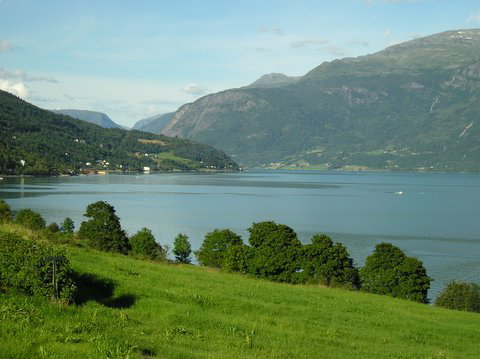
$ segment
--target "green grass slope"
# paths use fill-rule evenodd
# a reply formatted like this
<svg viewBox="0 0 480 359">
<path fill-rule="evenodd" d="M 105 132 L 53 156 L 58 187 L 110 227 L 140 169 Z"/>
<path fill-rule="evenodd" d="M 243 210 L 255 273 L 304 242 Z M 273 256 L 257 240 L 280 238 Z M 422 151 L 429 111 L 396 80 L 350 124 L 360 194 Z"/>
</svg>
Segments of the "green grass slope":
<svg viewBox="0 0 480 359">
<path fill-rule="evenodd" d="M 107 254 L 84 248 L 67 247 L 67 252 L 73 266 L 82 276 L 83 303 L 76 306 L 64 306 L 6 291 L 0 292 L 0 358 L 133 358 L 150 357 L 173 358 L 457 358 L 477 358 L 480 351 L 480 314 L 452 311 L 406 301 L 356 292 L 310 286 L 295 286 L 264 281 L 189 265 L 168 265 L 138 260 L 119 255 Z"/>
</svg>

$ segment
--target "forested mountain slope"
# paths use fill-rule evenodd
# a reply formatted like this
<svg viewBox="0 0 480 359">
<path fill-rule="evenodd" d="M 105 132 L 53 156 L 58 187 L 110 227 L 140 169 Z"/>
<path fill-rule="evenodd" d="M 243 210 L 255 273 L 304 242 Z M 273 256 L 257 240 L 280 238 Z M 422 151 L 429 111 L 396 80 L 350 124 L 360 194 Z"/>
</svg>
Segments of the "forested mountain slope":
<svg viewBox="0 0 480 359">
<path fill-rule="evenodd" d="M 188 138 L 216 146 L 246 165 L 297 166 L 318 166 L 326 168 L 359 168 L 405 170 L 458 171 L 480 172 L 480 35 L 480 29 L 450 31 L 414 40 L 390 47 L 375 54 L 323 63 L 295 82 L 273 87 L 244 87 L 206 96 L 193 103 L 182 106 L 161 133 Z"/>
<path fill-rule="evenodd" d="M 114 128 L 108 129 L 63 115 L 55 114 L 32 105 L 4 91 L 0 91 L 0 173 L 5 175 L 77 173 L 82 170 L 104 169 L 103 170 L 137 171 L 149 166 L 153 170 L 185 170 L 214 169 L 237 170 L 238 166 L 228 156 L 209 145 L 200 144 L 192 141 L 136 131 L 130 131 Z"/>
</svg>

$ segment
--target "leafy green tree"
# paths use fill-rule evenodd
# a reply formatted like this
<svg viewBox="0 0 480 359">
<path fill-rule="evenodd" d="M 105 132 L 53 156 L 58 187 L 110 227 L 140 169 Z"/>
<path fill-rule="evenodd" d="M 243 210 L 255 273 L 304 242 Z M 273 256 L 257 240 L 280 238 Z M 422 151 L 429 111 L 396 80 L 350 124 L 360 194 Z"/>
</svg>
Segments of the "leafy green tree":
<svg viewBox="0 0 480 359">
<path fill-rule="evenodd" d="M 12 215 L 10 207 L 4 200 L 0 200 L 0 223 L 6 223 L 11 221 L 12 217 Z"/>
<path fill-rule="evenodd" d="M 75 227 L 74 222 L 71 218 L 67 217 L 66 217 L 61 225 L 61 232 L 65 234 L 73 234 L 74 232 Z"/>
<path fill-rule="evenodd" d="M 376 247 L 372 255 L 367 258 L 365 266 L 360 271 L 362 290 L 367 292 L 386 295 L 420 302 L 424 303 L 428 303 L 427 293 L 430 286 L 431 278 L 427 276 L 426 271 L 421 262 L 414 258 L 408 257 L 397 247 L 389 243 L 380 243 Z"/>
<path fill-rule="evenodd" d="M 153 259 L 159 259 L 165 257 L 164 252 L 162 248 L 156 241 L 154 236 L 150 230 L 144 227 L 134 235 L 130 238 L 131 252 L 132 255 L 144 258 Z"/>
<path fill-rule="evenodd" d="M 436 299 L 435 305 L 450 309 L 474 312 L 480 312 L 480 285 L 461 281 L 453 281 L 448 283 L 444 289 Z"/>
<path fill-rule="evenodd" d="M 81 239 L 87 240 L 90 246 L 96 249 L 109 252 L 119 252 L 127 255 L 129 248 L 129 243 L 128 238 L 125 232 L 121 227 L 118 216 L 116 216 L 114 207 L 104 201 L 98 201 L 88 205 L 84 214 L 90 220 L 81 222 L 78 234 Z"/>
<path fill-rule="evenodd" d="M 40 230 L 45 228 L 46 223 L 42 216 L 38 213 L 30 209 L 21 209 L 16 215 L 15 219 L 15 223 L 19 224 L 29 229 L 34 230 Z"/>
<path fill-rule="evenodd" d="M 224 261 L 223 269 L 229 272 L 239 272 L 244 274 L 248 274 L 250 270 L 250 262 L 253 257 L 254 251 L 252 247 L 242 244 L 240 245 L 234 245 L 229 247 L 226 253 Z"/>
<path fill-rule="evenodd" d="M 333 243 L 332 239 L 326 235 L 322 234 L 313 236 L 311 240 L 312 243 L 304 246 L 302 251 L 303 253 L 302 259 L 303 275 L 306 281 L 320 283 L 329 286 L 338 286 L 358 289 L 360 283 L 358 270 L 353 266 L 353 260 L 350 256 L 345 246 L 340 243 Z"/>
<path fill-rule="evenodd" d="M 300 267 L 300 261 L 302 245 L 293 229 L 283 224 L 277 224 L 271 221 L 264 222 L 254 223 L 248 230 L 250 233 L 249 241 L 253 249 L 253 253 L 249 268 L 250 273 L 257 277 L 286 282 L 294 282 L 298 281 Z"/>
<path fill-rule="evenodd" d="M 183 234 L 178 234 L 174 241 L 174 244 L 173 253 L 175 256 L 175 260 L 180 263 L 191 263 L 191 259 L 190 258 L 191 252 L 192 252 L 190 243 L 188 239 L 188 236 Z"/>
<path fill-rule="evenodd" d="M 215 229 L 214 231 L 207 233 L 203 242 L 199 250 L 195 252 L 198 260 L 201 265 L 218 268 L 222 268 L 223 266 L 226 253 L 229 247 L 243 244 L 241 237 L 228 229 L 218 230 L 220 229 Z"/>
</svg>

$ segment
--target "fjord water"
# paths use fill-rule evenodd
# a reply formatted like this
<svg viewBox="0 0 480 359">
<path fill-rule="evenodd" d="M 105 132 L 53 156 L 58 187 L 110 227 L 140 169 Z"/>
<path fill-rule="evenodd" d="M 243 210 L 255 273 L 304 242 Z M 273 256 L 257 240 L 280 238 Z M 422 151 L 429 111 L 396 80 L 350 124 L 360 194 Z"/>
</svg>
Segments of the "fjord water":
<svg viewBox="0 0 480 359">
<path fill-rule="evenodd" d="M 6 200 L 13 209 L 31 208 L 41 213 L 48 222 L 62 222 L 65 217 L 71 217 L 78 227 L 87 204 L 103 199 L 114 206 L 124 228 L 131 234 L 143 227 L 150 228 L 160 243 L 171 245 L 177 233 L 187 233 L 195 250 L 199 247 L 206 233 L 216 228 L 229 228 L 238 233 L 246 240 L 248 236 L 247 228 L 254 222 L 271 220 L 291 226 L 306 244 L 314 233 L 327 233 L 336 241 L 344 242 L 357 265 L 361 266 L 377 244 L 383 241 L 394 243 L 408 254 L 423 261 L 428 273 L 434 280 L 429 296 L 434 298 L 448 280 L 459 279 L 480 283 L 480 175 L 401 173 L 289 171 L 249 171 L 241 173 L 213 174 L 160 174 L 89 176 L 46 178 L 6 178 L 0 182 L 0 197 Z"/>
</svg>

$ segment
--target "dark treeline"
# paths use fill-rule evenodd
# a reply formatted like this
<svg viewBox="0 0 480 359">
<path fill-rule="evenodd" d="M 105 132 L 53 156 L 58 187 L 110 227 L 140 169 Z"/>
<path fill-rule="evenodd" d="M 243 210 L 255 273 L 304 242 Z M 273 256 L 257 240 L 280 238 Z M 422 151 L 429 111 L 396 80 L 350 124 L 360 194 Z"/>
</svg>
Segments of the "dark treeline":
<svg viewBox="0 0 480 359">
<path fill-rule="evenodd" d="M 270 221 L 254 223 L 249 229 L 248 245 L 244 243 L 241 237 L 229 229 L 216 229 L 207 233 L 200 248 L 194 252 L 200 265 L 269 280 L 294 284 L 315 284 L 390 296 L 428 304 L 427 295 L 431 280 L 427 274 L 422 262 L 415 258 L 406 256 L 401 249 L 389 243 L 380 243 L 367 259 L 364 267 L 357 269 L 344 244 L 334 242 L 330 237 L 324 234 L 316 234 L 311 239 L 311 243 L 302 244 L 294 230 L 288 226 Z M 14 222 L 33 231 L 41 233 L 52 242 L 83 244 L 100 251 L 120 253 L 138 258 L 173 263 L 168 258 L 168 248 L 161 246 L 148 228 L 143 228 L 129 238 L 122 228 L 114 207 L 102 200 L 88 205 L 84 214 L 86 220 L 81 223 L 77 233 L 73 221 L 67 217 L 60 226 L 54 223 L 47 226 L 41 215 L 29 209 L 22 209 L 14 215 L 5 201 L 0 201 L 0 223 Z M 68 258 L 59 264 L 60 288 L 57 295 L 53 295 L 50 266 L 45 261 L 45 256 L 63 256 L 62 252 L 42 243 L 25 240 L 15 235 L 0 232 L 0 285 L 17 287 L 27 293 L 48 295 L 69 302 L 75 299 L 75 276 L 69 267 Z M 436 301 L 437 305 L 452 309 L 480 312 L 480 285 L 459 281 L 449 282 Z M 180 234 L 175 238 L 173 252 L 176 263 L 190 263 L 192 251 L 188 236 Z M 26 255 L 30 258 L 24 263 L 19 259 Z"/>
</svg>

